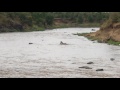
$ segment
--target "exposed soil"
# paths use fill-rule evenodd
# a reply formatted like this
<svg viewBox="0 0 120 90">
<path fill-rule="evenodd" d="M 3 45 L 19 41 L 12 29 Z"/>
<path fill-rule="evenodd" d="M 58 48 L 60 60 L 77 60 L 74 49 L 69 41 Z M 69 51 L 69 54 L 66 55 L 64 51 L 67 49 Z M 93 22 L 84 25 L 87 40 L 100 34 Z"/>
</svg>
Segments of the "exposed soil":
<svg viewBox="0 0 120 90">
<path fill-rule="evenodd" d="M 103 42 L 107 42 L 105 41 L 111 40 L 115 41 L 120 42 L 120 30 L 119 26 L 120 28 L 120 23 L 115 23 L 117 24 L 113 24 L 112 27 L 104 29 L 100 29 L 99 31 L 90 33 L 85 36 L 92 37 L 93 37 L 97 39 L 102 41 Z"/>
</svg>

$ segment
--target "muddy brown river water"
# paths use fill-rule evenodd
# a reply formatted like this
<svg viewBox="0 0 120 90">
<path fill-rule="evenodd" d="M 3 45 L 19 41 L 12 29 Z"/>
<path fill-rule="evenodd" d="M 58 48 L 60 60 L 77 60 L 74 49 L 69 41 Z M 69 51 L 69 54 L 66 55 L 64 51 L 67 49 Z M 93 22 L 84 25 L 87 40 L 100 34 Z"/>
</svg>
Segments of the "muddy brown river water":
<svg viewBox="0 0 120 90">
<path fill-rule="evenodd" d="M 5 33 L 1 33 L 0 36 L 0 77 L 3 78 L 110 78 L 108 77 L 115 78 L 120 78 L 120 46 L 116 46 L 108 45 L 103 43 L 99 43 L 92 41 L 90 41 L 86 38 L 81 36 L 73 35 L 73 33 L 77 33 L 92 32 L 91 28 L 63 28 L 65 29 L 60 29 L 48 30 L 40 32 L 39 31 L 35 32 L 25 32 Z M 68 44 L 70 45 L 60 45 L 60 41 L 62 41 Z M 93 69 L 78 68 L 83 66 L 87 66 L 91 68 Z M 104 69 L 104 71 L 95 71 L 98 69 Z M 86 64 L 89 62 L 93 62 L 93 64 Z M 114 58 L 116 60 L 110 60 L 110 58 Z M 95 28 L 96 31 L 100 28 Z M 33 43 L 34 44 L 29 44 L 29 43 Z"/>
</svg>

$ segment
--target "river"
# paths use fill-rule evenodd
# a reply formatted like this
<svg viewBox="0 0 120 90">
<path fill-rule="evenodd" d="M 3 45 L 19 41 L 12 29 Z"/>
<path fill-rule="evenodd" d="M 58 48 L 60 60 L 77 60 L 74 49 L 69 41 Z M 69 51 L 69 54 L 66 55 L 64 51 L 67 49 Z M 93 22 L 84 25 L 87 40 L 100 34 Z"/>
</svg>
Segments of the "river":
<svg viewBox="0 0 120 90">
<path fill-rule="evenodd" d="M 120 76 L 120 47 L 118 46 L 106 45 L 108 44 L 93 42 L 95 41 L 90 41 L 86 38 L 82 36 L 73 35 L 73 33 L 81 33 L 92 32 L 91 28 L 65 28 L 63 29 L 58 29 L 48 30 L 40 32 L 39 31 L 31 32 L 23 32 L 5 33 L 1 33 L 0 36 L 0 77 L 3 78 L 110 78 L 119 78 Z M 87 66 L 92 68 L 93 69 L 88 69 L 80 68 L 78 68 L 83 66 Z M 62 41 L 68 44 L 70 45 L 60 45 L 60 41 Z M 98 69 L 104 69 L 104 71 L 95 71 Z M 94 62 L 94 64 L 86 64 L 89 62 Z M 110 58 L 114 58 L 116 60 L 111 61 Z M 100 28 L 95 28 L 96 31 Z M 34 44 L 29 44 L 29 43 L 33 43 Z"/>
</svg>

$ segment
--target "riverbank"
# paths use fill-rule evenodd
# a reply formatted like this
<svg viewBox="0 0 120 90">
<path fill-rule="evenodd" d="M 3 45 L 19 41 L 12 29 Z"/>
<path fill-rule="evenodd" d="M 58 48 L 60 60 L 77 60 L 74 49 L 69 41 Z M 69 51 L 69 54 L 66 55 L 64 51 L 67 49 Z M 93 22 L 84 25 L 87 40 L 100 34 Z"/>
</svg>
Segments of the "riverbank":
<svg viewBox="0 0 120 90">
<path fill-rule="evenodd" d="M 4 27 L 0 28 L 0 33 L 7 32 L 25 32 L 38 31 L 45 31 L 45 28 L 43 27 L 35 26 L 34 24 L 34 26 L 26 28 L 22 28 L 22 29 L 18 27 L 14 27 L 8 28 L 10 27 Z"/>
<path fill-rule="evenodd" d="M 108 19 L 109 14 L 102 12 L 68 12 L 70 13 L 66 12 L 1 12 L 0 15 L 0 32 L 19 32 L 36 31 L 44 31 L 46 29 L 64 28 L 77 27 L 91 27 L 96 26 L 97 28 L 99 23 L 101 23 L 106 19 Z M 97 22 L 98 24 L 96 24 Z"/>
<path fill-rule="evenodd" d="M 90 40 L 95 41 L 96 40 L 100 43 L 106 43 L 110 45 L 115 45 L 119 46 L 120 44 L 120 38 L 119 33 L 120 35 L 120 29 L 114 28 L 116 29 L 109 29 L 101 30 L 101 29 L 95 32 L 87 33 L 80 33 L 74 34 L 80 36 L 84 36 L 88 38 Z"/>
<path fill-rule="evenodd" d="M 17 25 L 18 26 L 8 27 L 4 27 L 0 28 L 0 33 L 3 32 L 24 32 L 37 31 L 45 31 L 46 29 L 50 29 L 63 28 L 71 28 L 78 27 L 87 28 L 94 27 L 98 27 L 101 25 L 98 23 L 85 23 L 81 24 L 75 23 L 66 23 L 68 24 L 62 23 L 58 23 L 60 24 L 55 24 L 44 27 L 45 26 L 41 27 L 36 25 L 34 25 L 30 27 L 27 26 L 27 28 L 23 28 L 23 26 Z"/>
<path fill-rule="evenodd" d="M 57 25 L 54 25 L 52 26 L 53 30 L 55 28 L 64 28 L 77 27 L 85 28 L 96 27 L 100 27 L 100 24 L 98 23 L 84 23 L 80 24 L 76 23 L 69 23 L 67 24 L 61 23 Z"/>
</svg>

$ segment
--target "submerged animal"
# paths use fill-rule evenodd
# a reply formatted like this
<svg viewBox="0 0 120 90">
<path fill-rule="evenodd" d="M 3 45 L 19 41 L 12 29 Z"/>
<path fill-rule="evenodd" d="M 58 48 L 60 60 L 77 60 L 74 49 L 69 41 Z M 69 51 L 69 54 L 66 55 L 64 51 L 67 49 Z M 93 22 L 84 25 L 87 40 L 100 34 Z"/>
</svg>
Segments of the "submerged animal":
<svg viewBox="0 0 120 90">
<path fill-rule="evenodd" d="M 92 69 L 92 68 L 87 66 L 83 66 L 78 68 L 88 69 Z"/>
<path fill-rule="evenodd" d="M 63 43 L 61 40 L 60 45 L 69 45 L 67 43 Z"/>
<path fill-rule="evenodd" d="M 28 44 L 32 44 L 34 43 L 30 43 Z"/>
<path fill-rule="evenodd" d="M 98 69 L 95 71 L 104 71 L 104 69 Z"/>
<path fill-rule="evenodd" d="M 92 29 L 92 31 L 95 31 L 95 29 Z"/>
</svg>

